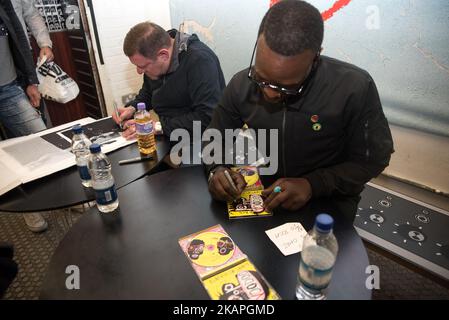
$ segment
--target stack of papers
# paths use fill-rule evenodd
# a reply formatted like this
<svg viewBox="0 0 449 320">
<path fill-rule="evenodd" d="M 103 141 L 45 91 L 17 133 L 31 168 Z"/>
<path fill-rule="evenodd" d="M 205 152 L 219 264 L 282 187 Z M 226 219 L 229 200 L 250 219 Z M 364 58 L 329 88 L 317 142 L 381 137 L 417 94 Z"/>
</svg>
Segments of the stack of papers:
<svg viewBox="0 0 449 320">
<path fill-rule="evenodd" d="M 98 120 L 90 118 L 85 118 L 34 134 L 22 137 L 7 140 L 0 142 L 0 195 L 5 193 L 20 185 L 49 175 L 75 165 L 75 155 L 71 153 L 71 129 L 75 124 L 79 124 L 83 126 L 86 134 L 92 141 L 102 145 L 102 151 L 107 153 L 135 142 L 126 140 L 121 136 L 118 128 L 110 117 Z"/>
</svg>

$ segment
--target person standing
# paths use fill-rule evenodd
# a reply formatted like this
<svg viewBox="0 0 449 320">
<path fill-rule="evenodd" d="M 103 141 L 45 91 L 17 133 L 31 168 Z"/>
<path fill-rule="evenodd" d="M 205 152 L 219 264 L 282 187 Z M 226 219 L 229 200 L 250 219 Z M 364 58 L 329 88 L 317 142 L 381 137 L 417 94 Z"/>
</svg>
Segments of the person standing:
<svg viewBox="0 0 449 320">
<path fill-rule="evenodd" d="M 43 18 L 35 6 L 35 0 L 11 0 L 13 6 L 17 16 L 20 21 L 25 33 L 27 34 L 27 27 L 28 27 L 36 41 L 37 44 L 40 49 L 39 58 L 41 61 L 45 56 L 47 61 L 54 61 L 54 55 L 52 49 L 52 41 L 51 41 L 48 29 Z M 38 109 L 45 124 L 47 124 L 45 99 L 41 99 L 40 105 Z M 29 37 L 27 37 L 28 42 L 30 45 L 30 49 L 32 50 Z"/>
<path fill-rule="evenodd" d="M 26 26 L 30 29 L 31 33 L 35 39 L 38 46 L 40 48 L 39 57 L 42 60 L 45 55 L 47 57 L 47 61 L 51 61 L 55 58 L 52 49 L 52 41 L 50 38 L 49 32 L 47 28 L 44 20 L 35 6 L 35 0 L 11 0 L 13 6 L 17 16 L 22 26 L 25 33 L 27 32 Z M 30 44 L 29 38 L 27 36 L 28 43 Z"/>
<path fill-rule="evenodd" d="M 24 136 L 47 129 L 39 113 L 36 109 L 40 104 L 41 96 L 37 87 L 39 82 L 36 75 L 35 66 L 30 49 L 29 42 L 18 17 L 10 0 L 0 0 L 0 64 L 2 68 L 0 75 L 0 122 L 8 131 L 12 137 Z M 34 232 L 40 232 L 46 230 L 47 223 L 40 214 L 34 213 L 24 215 L 25 220 L 29 229 Z"/>
</svg>

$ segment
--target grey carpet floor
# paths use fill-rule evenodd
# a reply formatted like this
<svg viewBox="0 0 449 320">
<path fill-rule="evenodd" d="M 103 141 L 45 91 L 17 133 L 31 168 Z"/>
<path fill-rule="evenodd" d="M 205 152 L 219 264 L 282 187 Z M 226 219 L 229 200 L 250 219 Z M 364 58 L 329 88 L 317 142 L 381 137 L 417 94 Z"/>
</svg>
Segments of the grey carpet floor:
<svg viewBox="0 0 449 320">
<path fill-rule="evenodd" d="M 53 253 L 64 236 L 82 215 L 83 211 L 70 209 L 42 213 L 49 225 L 48 230 L 40 234 L 36 234 L 29 231 L 21 214 L 0 213 L 0 241 L 5 241 L 13 244 L 15 249 L 15 260 L 19 266 L 19 273 L 5 294 L 4 299 L 38 299 L 42 282 Z M 442 285 L 442 281 L 424 276 L 410 268 L 379 252 L 368 247 L 367 250 L 370 262 L 380 268 L 380 290 L 373 290 L 373 299 L 377 300 L 384 299 L 440 299 L 449 300 L 449 289 Z"/>
<path fill-rule="evenodd" d="M 0 212 L 0 240 L 14 245 L 14 259 L 18 265 L 19 270 L 18 275 L 5 294 L 4 299 L 38 299 L 42 282 L 44 277 L 52 255 L 59 243 L 70 228 L 82 215 L 82 211 L 68 210 L 62 210 L 42 213 L 48 224 L 48 228 L 45 232 L 39 233 L 34 233 L 29 231 L 21 214 L 4 213 Z"/>
</svg>

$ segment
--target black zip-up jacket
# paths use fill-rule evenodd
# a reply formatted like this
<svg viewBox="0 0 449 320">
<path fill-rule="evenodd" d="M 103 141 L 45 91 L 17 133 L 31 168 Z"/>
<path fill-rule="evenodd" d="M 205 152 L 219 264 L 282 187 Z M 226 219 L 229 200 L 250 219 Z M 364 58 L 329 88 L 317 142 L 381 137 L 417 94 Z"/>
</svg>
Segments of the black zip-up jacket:
<svg viewBox="0 0 449 320">
<path fill-rule="evenodd" d="M 39 84 L 37 77 L 33 58 L 29 46 L 26 35 L 10 1 L 8 0 L 0 0 L 0 16 L 8 30 L 9 36 L 9 43 L 13 58 L 18 78 L 17 79 L 20 84 L 26 87 L 31 84 Z"/>
<path fill-rule="evenodd" d="M 160 118 L 164 134 L 168 137 L 175 128 L 186 128 L 191 134 L 193 129 L 193 121 L 201 121 L 202 132 L 209 125 L 213 111 L 219 100 L 225 86 L 225 82 L 218 58 L 212 50 L 199 40 L 195 34 L 191 35 L 180 33 L 173 29 L 167 32 L 176 40 L 168 73 L 157 80 L 152 80 L 144 74 L 143 86 L 136 98 L 129 105 L 135 106 L 140 102 L 145 102 L 148 109 L 154 109 Z"/>
<path fill-rule="evenodd" d="M 363 189 L 364 184 L 382 172 L 389 162 L 393 147 L 391 134 L 374 81 L 366 71 L 344 62 L 322 56 L 314 73 L 305 88 L 304 94 L 297 102 L 290 104 L 285 103 L 276 105 L 266 103 L 261 97 L 261 90 L 247 78 L 248 68 L 235 75 L 226 88 L 219 104 L 215 111 L 209 127 L 220 130 L 241 128 L 246 123 L 251 129 L 279 129 L 279 165 L 276 175 L 268 178 L 270 183 L 281 177 L 304 177 L 310 182 L 314 198 L 332 196 L 358 196 Z M 212 170 L 217 164 L 206 166 L 208 171 Z"/>
</svg>

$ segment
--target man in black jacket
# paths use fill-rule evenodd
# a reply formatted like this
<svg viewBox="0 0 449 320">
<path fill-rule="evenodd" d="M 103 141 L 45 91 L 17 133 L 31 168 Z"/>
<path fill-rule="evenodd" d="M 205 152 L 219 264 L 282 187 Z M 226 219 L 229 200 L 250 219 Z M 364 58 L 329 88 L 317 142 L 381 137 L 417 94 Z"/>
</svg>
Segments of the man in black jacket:
<svg viewBox="0 0 449 320">
<path fill-rule="evenodd" d="M 6 243 L 0 242 L 0 300 L 16 276 L 18 271 L 18 267 L 16 263 L 15 263 L 13 259 L 14 253 L 13 247 Z"/>
<path fill-rule="evenodd" d="M 278 207 L 290 210 L 298 210 L 312 198 L 329 197 L 346 203 L 343 209 L 353 216 L 364 184 L 382 172 L 389 162 L 393 147 L 391 134 L 385 117 L 374 81 L 366 71 L 346 63 L 320 55 L 324 28 L 320 11 L 304 1 L 284 0 L 270 8 L 261 24 L 255 49 L 255 64 L 235 75 L 228 85 L 218 106 L 215 111 L 209 128 L 223 132 L 227 129 L 241 128 L 245 124 L 251 129 L 275 129 L 278 133 L 278 169 L 275 175 L 265 178 L 266 209 L 270 211 Z M 241 174 L 227 170 L 225 163 L 210 163 L 206 167 L 209 174 L 209 190 L 215 199 L 224 201 L 237 198 L 246 185 Z M 232 187 L 226 178 L 224 171 L 229 171 L 237 188 Z"/>
<path fill-rule="evenodd" d="M 119 108 L 120 118 L 113 116 L 117 123 L 132 117 L 136 110 L 137 103 L 145 102 L 148 110 L 153 109 L 159 116 L 164 135 L 169 137 L 172 131 L 179 128 L 186 129 L 191 135 L 193 131 L 193 121 L 201 121 L 202 132 L 209 125 L 213 109 L 217 103 L 225 86 L 225 82 L 218 58 L 209 47 L 200 41 L 196 35 L 190 35 L 174 30 L 166 31 L 156 24 L 149 22 L 144 22 L 133 27 L 126 36 L 124 42 L 124 52 L 136 67 L 139 74 L 144 74 L 144 82 L 142 88 L 136 98 L 124 108 Z M 124 137 L 132 137 L 135 132 L 132 120 L 124 123 Z"/>
</svg>

